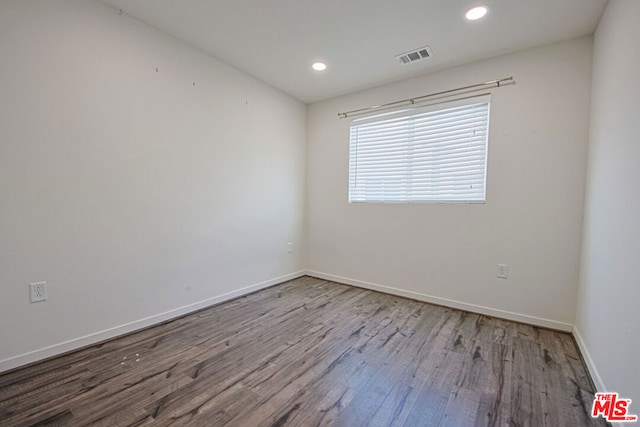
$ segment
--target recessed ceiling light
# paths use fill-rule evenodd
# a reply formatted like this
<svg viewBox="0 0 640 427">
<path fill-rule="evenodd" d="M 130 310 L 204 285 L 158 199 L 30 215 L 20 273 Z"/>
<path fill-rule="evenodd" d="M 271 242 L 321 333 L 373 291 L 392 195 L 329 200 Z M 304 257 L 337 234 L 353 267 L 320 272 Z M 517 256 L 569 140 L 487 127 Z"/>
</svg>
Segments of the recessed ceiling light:
<svg viewBox="0 0 640 427">
<path fill-rule="evenodd" d="M 487 14 L 488 10 L 488 6 L 478 6 L 470 9 L 466 12 L 465 16 L 467 20 L 477 20 L 483 17 Z"/>
<path fill-rule="evenodd" d="M 326 70 L 327 66 L 324 62 L 316 62 L 312 64 L 312 68 L 317 71 L 322 71 Z"/>
</svg>

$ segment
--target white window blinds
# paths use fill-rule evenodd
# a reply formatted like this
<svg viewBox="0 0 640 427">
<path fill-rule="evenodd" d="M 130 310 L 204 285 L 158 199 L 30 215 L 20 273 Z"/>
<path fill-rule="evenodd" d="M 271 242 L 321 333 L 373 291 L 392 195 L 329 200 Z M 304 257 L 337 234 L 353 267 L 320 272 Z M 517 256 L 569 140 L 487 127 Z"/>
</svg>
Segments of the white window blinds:
<svg viewBox="0 0 640 427">
<path fill-rule="evenodd" d="M 481 203 L 485 201 L 486 168 L 489 116 L 489 96 L 483 96 L 424 108 L 385 114 L 353 121 L 350 129 L 349 202 L 456 202 Z"/>
</svg>

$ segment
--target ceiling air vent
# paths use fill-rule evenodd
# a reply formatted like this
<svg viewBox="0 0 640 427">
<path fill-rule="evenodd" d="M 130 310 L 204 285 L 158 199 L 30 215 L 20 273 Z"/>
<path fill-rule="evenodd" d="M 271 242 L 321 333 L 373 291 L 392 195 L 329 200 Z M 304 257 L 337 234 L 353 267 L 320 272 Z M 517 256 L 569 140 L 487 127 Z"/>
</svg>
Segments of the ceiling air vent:
<svg viewBox="0 0 640 427">
<path fill-rule="evenodd" d="M 432 52 L 430 46 L 426 46 L 412 51 L 397 55 L 395 57 L 400 63 L 405 64 L 428 58 L 432 56 Z"/>
</svg>

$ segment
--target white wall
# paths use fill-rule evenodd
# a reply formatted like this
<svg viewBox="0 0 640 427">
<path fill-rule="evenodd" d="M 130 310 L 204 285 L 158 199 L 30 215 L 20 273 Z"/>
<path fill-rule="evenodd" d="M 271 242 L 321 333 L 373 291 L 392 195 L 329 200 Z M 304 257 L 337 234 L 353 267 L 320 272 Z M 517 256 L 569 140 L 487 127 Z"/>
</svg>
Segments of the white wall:
<svg viewBox="0 0 640 427">
<path fill-rule="evenodd" d="M 578 279 L 588 128 L 592 38 L 583 38 L 494 58 L 311 105 L 308 110 L 308 267 L 321 276 L 380 289 L 391 287 L 401 294 L 568 330 L 574 323 Z M 517 84 L 494 91 L 492 99 L 486 204 L 411 204 L 407 205 L 347 204 L 349 121 L 336 118 L 339 112 L 467 85 L 514 75 Z M 497 263 L 509 264 L 509 280 L 496 278 Z"/>
<path fill-rule="evenodd" d="M 0 312 L 0 371 L 5 369 L 160 320 L 197 308 L 242 292 L 294 275 L 305 267 L 304 211 L 306 112 L 305 105 L 180 42 L 150 28 L 97 2 L 82 0 L 53 1 L 17 0 L 0 2 Z M 30 305 L 27 284 L 45 279 L 49 286 L 49 301 Z M 297 250 L 288 255 L 286 245 L 290 240 Z"/>
<path fill-rule="evenodd" d="M 640 97 L 640 27 L 636 19 L 640 16 L 640 3 L 636 0 L 612 0 L 609 4 L 595 34 L 594 49 L 591 123 L 586 202 L 576 332 L 592 372 L 597 371 L 596 380 L 600 389 L 619 392 L 623 397 L 633 399 L 631 411 L 634 415 L 640 413 L 640 374 L 638 367 L 640 316 L 640 175 L 640 118 L 638 104 Z"/>
</svg>

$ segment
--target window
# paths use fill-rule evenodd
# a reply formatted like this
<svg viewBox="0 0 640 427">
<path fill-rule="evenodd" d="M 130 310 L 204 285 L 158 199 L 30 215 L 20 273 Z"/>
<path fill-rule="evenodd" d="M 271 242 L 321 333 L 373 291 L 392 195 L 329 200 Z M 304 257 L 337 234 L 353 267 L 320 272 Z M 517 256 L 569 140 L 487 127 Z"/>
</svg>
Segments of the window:
<svg viewBox="0 0 640 427">
<path fill-rule="evenodd" d="M 353 120 L 350 130 L 349 202 L 383 202 L 399 203 L 422 202 L 454 202 L 483 203 L 485 199 L 486 168 L 489 116 L 489 96 L 478 97 L 425 107 L 377 115 Z"/>
</svg>

